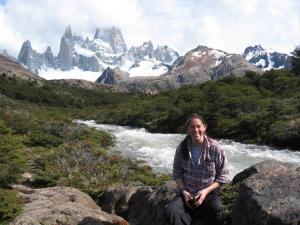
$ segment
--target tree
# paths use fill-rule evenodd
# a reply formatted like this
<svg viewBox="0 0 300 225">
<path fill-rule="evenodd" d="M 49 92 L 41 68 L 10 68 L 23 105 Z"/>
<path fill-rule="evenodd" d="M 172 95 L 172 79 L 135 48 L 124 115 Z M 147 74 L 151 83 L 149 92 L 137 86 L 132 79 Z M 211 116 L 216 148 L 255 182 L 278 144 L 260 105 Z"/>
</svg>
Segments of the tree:
<svg viewBox="0 0 300 225">
<path fill-rule="evenodd" d="M 300 48 L 298 48 L 300 47 L 296 48 L 292 54 L 293 54 L 293 56 L 291 60 L 292 69 L 292 73 L 293 71 L 296 75 L 300 75 Z"/>
</svg>

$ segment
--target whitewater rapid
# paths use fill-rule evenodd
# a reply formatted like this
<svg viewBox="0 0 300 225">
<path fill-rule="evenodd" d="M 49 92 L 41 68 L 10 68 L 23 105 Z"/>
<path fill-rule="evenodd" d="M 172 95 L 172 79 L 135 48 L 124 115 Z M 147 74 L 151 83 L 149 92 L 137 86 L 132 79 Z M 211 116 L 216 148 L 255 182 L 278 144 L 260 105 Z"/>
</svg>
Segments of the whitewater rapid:
<svg viewBox="0 0 300 225">
<path fill-rule="evenodd" d="M 82 123 L 100 130 L 108 131 L 114 135 L 116 139 L 116 145 L 110 150 L 119 152 L 126 157 L 131 157 L 147 161 L 152 168 L 157 172 L 165 172 L 172 173 L 172 165 L 176 147 L 184 137 L 186 135 L 180 134 L 169 134 L 151 133 L 142 128 L 136 128 L 113 125 L 97 124 L 92 120 L 87 121 L 77 120 L 76 123 Z M 232 177 L 239 172 L 254 164 L 268 159 L 272 159 L 284 162 L 294 163 L 300 166 L 300 151 L 291 151 L 286 149 L 276 150 L 268 146 L 262 146 L 238 143 L 230 140 L 218 140 L 225 151 L 228 158 L 230 174 Z"/>
</svg>

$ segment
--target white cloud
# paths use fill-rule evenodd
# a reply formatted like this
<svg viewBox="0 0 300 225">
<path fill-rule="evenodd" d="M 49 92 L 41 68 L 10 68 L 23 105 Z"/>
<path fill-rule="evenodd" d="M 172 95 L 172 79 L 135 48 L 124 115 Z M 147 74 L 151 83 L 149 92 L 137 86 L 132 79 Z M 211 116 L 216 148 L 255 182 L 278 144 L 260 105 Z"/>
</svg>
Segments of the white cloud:
<svg viewBox="0 0 300 225">
<path fill-rule="evenodd" d="M 0 6 L 0 34 L 1 32 L 0 39 L 0 49 L 5 49 L 9 50 L 10 53 L 15 55 L 19 50 L 19 44 L 22 43 L 22 38 L 20 34 L 11 26 L 8 23 L 7 19 L 5 15 L 4 8 Z"/>
<path fill-rule="evenodd" d="M 17 55 L 23 41 L 30 39 L 33 48 L 42 53 L 49 44 L 56 55 L 59 49 L 60 39 L 67 25 L 71 25 L 74 32 L 83 36 L 93 37 L 96 28 L 104 26 L 116 26 L 120 28 L 128 46 L 140 44 L 144 41 L 152 40 L 154 44 L 166 44 L 176 49 L 182 54 L 198 45 L 203 44 L 229 52 L 242 52 L 246 46 L 262 43 L 263 47 L 270 47 L 279 51 L 290 52 L 299 43 L 300 29 L 299 25 L 300 17 L 300 1 L 296 0 L 202 0 L 98 0 L 53 0 L 49 1 L 43 0 L 8 0 L 4 6 L 0 6 L 0 49 L 6 48 L 10 54 Z"/>
</svg>

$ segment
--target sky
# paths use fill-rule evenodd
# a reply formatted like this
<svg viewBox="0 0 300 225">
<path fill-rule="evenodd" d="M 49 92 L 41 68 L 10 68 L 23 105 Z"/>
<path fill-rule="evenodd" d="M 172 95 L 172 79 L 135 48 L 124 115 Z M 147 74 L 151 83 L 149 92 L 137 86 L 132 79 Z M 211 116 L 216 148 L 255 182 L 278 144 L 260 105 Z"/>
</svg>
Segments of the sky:
<svg viewBox="0 0 300 225">
<path fill-rule="evenodd" d="M 66 26 L 71 25 L 73 32 L 82 36 L 92 38 L 97 28 L 102 27 L 116 26 L 121 29 L 124 38 L 128 47 L 141 45 L 144 41 L 151 40 L 154 45 L 167 45 L 176 50 L 182 55 L 199 45 L 204 45 L 231 53 L 242 53 L 246 47 L 260 44 L 265 48 L 286 53 L 292 52 L 296 46 L 300 44 L 300 0 L 294 0 L 83 0 L 0 0 L 0 50 L 6 49 L 10 55 L 17 57 L 22 44 L 26 40 L 30 40 L 33 49 L 41 53 L 45 51 L 48 45 L 52 48 L 53 54 L 58 55 L 60 40 L 65 30 Z"/>
</svg>

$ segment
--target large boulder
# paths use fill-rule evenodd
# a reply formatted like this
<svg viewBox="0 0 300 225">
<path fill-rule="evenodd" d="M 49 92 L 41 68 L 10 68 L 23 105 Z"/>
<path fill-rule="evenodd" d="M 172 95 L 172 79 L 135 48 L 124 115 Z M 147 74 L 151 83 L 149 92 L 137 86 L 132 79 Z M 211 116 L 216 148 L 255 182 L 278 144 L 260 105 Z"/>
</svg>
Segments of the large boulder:
<svg viewBox="0 0 300 225">
<path fill-rule="evenodd" d="M 295 165 L 269 160 L 255 165 L 235 176 L 233 182 L 240 182 L 240 188 L 235 206 L 233 210 L 232 219 L 232 225 L 300 225 L 300 168 Z"/>
<path fill-rule="evenodd" d="M 165 220 L 164 213 L 166 204 L 175 196 L 174 189 L 176 186 L 175 182 L 171 181 L 172 182 L 167 182 L 163 185 L 159 187 L 150 187 L 130 188 L 114 189 L 110 189 L 106 191 L 100 200 L 100 204 L 101 208 L 107 212 L 112 213 L 122 216 L 132 225 L 163 225 L 167 224 Z"/>
<path fill-rule="evenodd" d="M 39 189 L 32 189 L 19 185 L 13 187 L 19 191 L 19 195 L 25 204 L 22 214 L 17 217 L 10 225 L 89 225 L 128 225 L 127 221 L 118 216 L 109 214 L 102 211 L 100 207 L 86 194 L 74 188 L 68 187 L 55 187 Z"/>
</svg>

